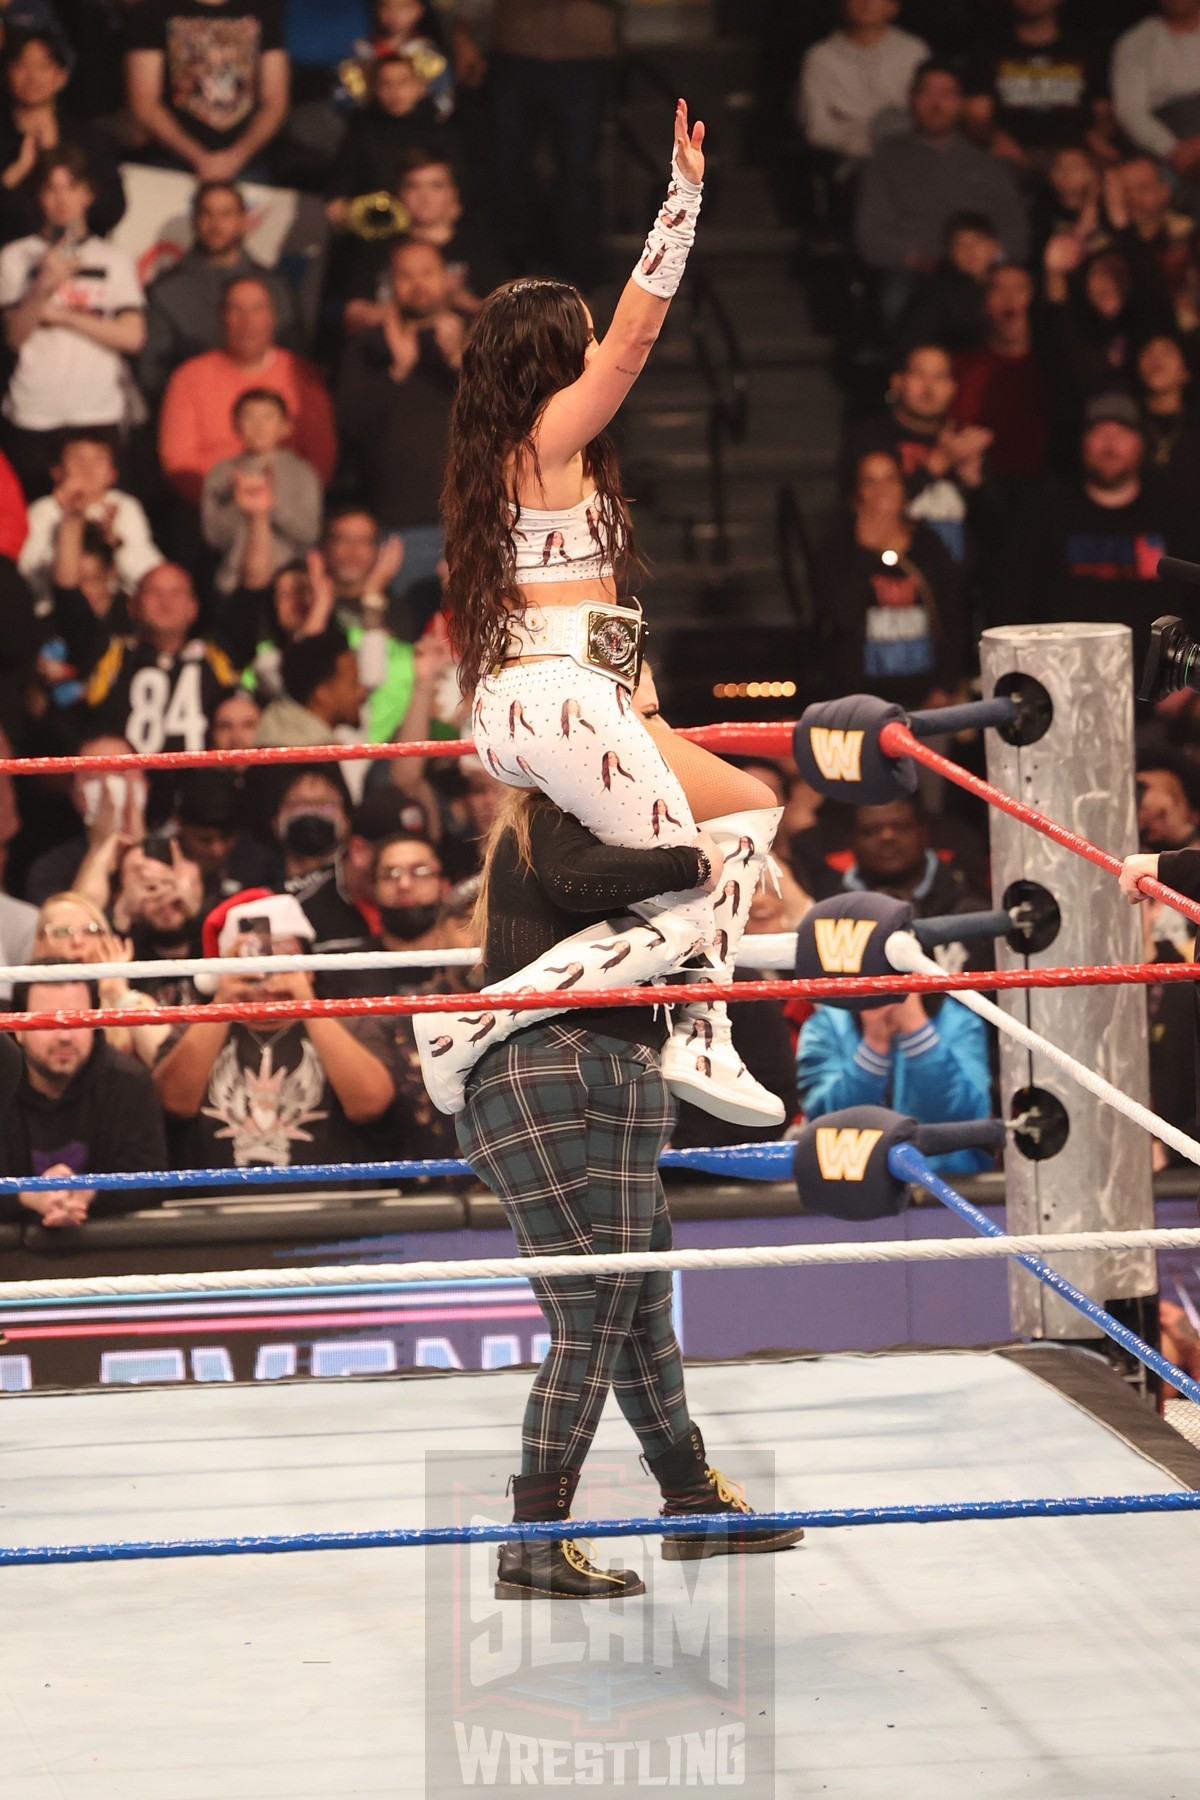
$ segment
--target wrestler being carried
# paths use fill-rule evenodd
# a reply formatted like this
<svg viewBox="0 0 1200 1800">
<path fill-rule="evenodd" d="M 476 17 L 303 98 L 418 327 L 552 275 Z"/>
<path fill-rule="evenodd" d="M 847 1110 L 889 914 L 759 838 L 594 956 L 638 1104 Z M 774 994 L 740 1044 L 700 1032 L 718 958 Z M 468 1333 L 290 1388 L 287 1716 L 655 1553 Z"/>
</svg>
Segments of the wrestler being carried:
<svg viewBox="0 0 1200 1800">
<path fill-rule="evenodd" d="M 472 734 L 482 760 L 498 779 L 516 788 L 538 788 L 606 845 L 631 849 L 692 845 L 710 863 L 706 843 L 714 843 L 724 859 L 724 878 L 714 898 L 703 865 L 698 886 L 653 897 L 531 960 L 503 984 L 506 990 L 626 986 L 684 967 L 691 978 L 726 985 L 781 813 L 771 789 L 632 708 L 646 630 L 639 603 L 625 597 L 639 569 L 630 514 L 607 428 L 646 365 L 684 271 L 702 200 L 704 128 L 679 101 L 675 117 L 674 153 L 668 194 L 603 340 L 597 340 L 589 310 L 575 287 L 555 280 L 521 279 L 500 287 L 483 304 L 468 335 L 454 408 L 443 506 L 449 574 L 445 601 L 465 692 L 473 691 Z M 733 1046 L 725 1004 L 692 1002 L 675 1007 L 662 1073 L 672 1093 L 728 1121 L 758 1126 L 783 1123 L 783 1104 L 749 1074 Z M 414 1018 L 424 1077 L 435 1104 L 448 1114 L 461 1111 L 470 1070 L 489 1048 L 555 1010 L 516 1013 L 487 1010 L 487 988 L 471 1015 L 439 1014 Z"/>
</svg>

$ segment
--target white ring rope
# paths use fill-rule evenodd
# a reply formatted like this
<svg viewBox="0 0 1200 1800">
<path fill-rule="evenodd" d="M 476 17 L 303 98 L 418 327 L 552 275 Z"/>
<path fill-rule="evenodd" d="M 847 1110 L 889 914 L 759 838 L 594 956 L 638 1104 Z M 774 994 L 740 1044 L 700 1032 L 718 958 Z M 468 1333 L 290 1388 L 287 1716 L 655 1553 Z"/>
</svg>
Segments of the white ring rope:
<svg viewBox="0 0 1200 1800">
<path fill-rule="evenodd" d="M 1196 1165 L 1200 1165 L 1200 1142 L 1127 1095 L 1045 1038 L 1025 1026 L 978 993 L 969 990 L 951 993 L 951 997 L 1026 1047 L 1050 1061 L 1095 1096 L 1142 1127 Z M 946 972 L 923 952 L 915 937 L 905 930 L 889 934 L 884 950 L 890 964 L 901 972 L 942 975 Z"/>
<path fill-rule="evenodd" d="M 336 952 L 262 956 L 160 959 L 113 963 L 65 963 L 0 966 L 0 980 L 12 983 L 120 979 L 135 980 L 162 980 L 204 975 L 315 972 L 381 971 L 443 967 L 473 967 L 480 962 L 481 952 L 478 948 L 430 949 L 425 950 Z M 795 962 L 796 932 L 747 936 L 738 955 L 738 967 L 792 971 Z"/>
<path fill-rule="evenodd" d="M 1124 1249 L 1145 1250 L 1200 1249 L 1200 1227 L 980 1238 L 740 1247 L 603 1255 L 557 1255 L 259 1270 L 84 1277 L 0 1283 L 0 1314 L 30 1302 L 256 1291 L 269 1292 L 441 1282 L 464 1283 L 474 1280 L 680 1271 L 987 1260 L 1023 1255 L 1058 1258 L 1066 1253 Z"/>
</svg>

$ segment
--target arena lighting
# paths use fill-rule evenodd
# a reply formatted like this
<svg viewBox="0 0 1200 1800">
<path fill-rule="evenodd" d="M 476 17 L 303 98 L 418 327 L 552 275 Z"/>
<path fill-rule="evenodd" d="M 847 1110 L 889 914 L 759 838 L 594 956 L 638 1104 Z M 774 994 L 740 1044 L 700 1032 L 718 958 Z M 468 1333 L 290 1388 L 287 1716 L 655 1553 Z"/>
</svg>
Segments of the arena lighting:
<svg viewBox="0 0 1200 1800">
<path fill-rule="evenodd" d="M 715 698 L 725 699 L 742 698 L 767 698 L 778 699 L 795 697 L 797 685 L 792 681 L 765 681 L 725 682 L 714 684 L 712 691 Z"/>
<path fill-rule="evenodd" d="M 899 560 L 898 555 L 895 551 L 890 549 L 882 552 L 881 557 L 883 564 L 889 567 L 897 566 Z"/>
</svg>

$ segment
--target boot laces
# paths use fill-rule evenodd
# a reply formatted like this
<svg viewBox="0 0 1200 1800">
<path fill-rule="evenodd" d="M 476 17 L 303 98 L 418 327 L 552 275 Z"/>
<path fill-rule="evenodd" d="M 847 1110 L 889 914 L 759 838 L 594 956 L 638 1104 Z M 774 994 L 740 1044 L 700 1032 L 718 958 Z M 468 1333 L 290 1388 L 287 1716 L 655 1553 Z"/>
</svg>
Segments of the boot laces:
<svg viewBox="0 0 1200 1800">
<path fill-rule="evenodd" d="M 590 1540 L 576 1540 L 564 1539 L 562 1543 L 563 1555 L 569 1566 L 576 1572 L 595 1579 L 607 1580 L 620 1585 L 620 1576 L 597 1568 L 592 1560 L 596 1553 L 595 1544 Z"/>
<path fill-rule="evenodd" d="M 709 1467 L 707 1473 L 717 1495 L 723 1504 L 743 1513 L 749 1513 L 753 1510 L 746 1501 L 744 1487 L 740 1484 L 729 1480 L 719 1470 Z"/>
</svg>

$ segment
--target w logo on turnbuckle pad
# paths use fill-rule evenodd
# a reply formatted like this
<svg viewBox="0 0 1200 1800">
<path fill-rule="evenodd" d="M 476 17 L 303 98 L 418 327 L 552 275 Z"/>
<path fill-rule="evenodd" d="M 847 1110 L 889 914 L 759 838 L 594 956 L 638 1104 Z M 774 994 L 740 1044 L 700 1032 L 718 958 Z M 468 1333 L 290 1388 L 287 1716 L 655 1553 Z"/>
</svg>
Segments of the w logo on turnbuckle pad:
<svg viewBox="0 0 1200 1800">
<path fill-rule="evenodd" d="M 863 1182 L 871 1156 L 883 1135 L 880 1129 L 865 1129 L 818 1127 L 815 1134 L 817 1159 L 822 1178 L 828 1181 Z"/>
<path fill-rule="evenodd" d="M 864 731 L 814 727 L 810 731 L 810 746 L 812 755 L 822 776 L 829 781 L 857 782 L 861 780 L 861 771 Z"/>
<path fill-rule="evenodd" d="M 864 919 L 842 918 L 820 918 L 813 921 L 814 940 L 821 967 L 828 974 L 856 975 L 860 973 L 865 953 L 878 922 L 874 917 Z"/>
</svg>

